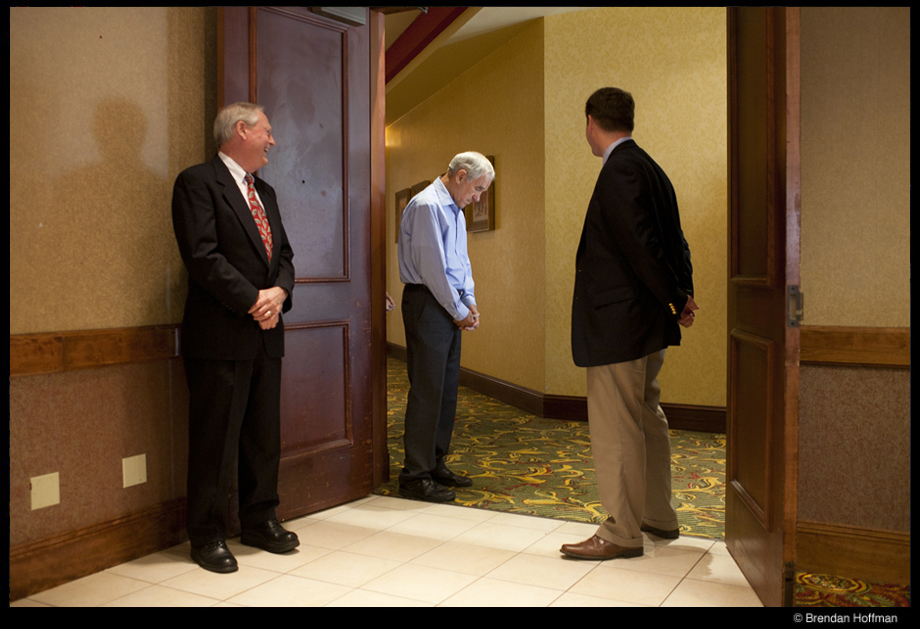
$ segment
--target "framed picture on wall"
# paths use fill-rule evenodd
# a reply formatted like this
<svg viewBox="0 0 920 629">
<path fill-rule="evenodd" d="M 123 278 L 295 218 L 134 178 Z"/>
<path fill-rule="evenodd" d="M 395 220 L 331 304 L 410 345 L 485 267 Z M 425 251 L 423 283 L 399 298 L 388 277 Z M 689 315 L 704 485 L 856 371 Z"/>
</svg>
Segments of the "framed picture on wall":
<svg viewBox="0 0 920 629">
<path fill-rule="evenodd" d="M 422 191 L 430 185 L 430 181 L 426 180 L 418 183 L 409 188 L 398 191 L 395 196 L 396 200 L 395 206 L 396 220 L 396 235 L 395 239 L 398 244 L 399 237 L 399 227 L 401 222 L 401 218 L 404 211 L 413 197 L 417 194 Z"/>
<path fill-rule="evenodd" d="M 432 181 L 425 180 L 416 184 L 411 187 L 411 195 L 410 199 L 422 191 L 430 185 Z"/>
<path fill-rule="evenodd" d="M 396 234 L 395 241 L 398 243 L 399 238 L 400 226 L 402 214 L 411 199 L 412 194 L 411 189 L 407 188 L 396 192 L 395 197 L 395 204 L 396 228 L 395 230 Z"/>
<path fill-rule="evenodd" d="M 474 202 L 465 208 L 467 228 L 467 232 L 475 232 L 490 231 L 495 229 L 495 186 L 494 181 L 485 194 L 481 196 L 479 202 Z M 494 168 L 495 162 L 494 156 L 486 156 Z"/>
</svg>

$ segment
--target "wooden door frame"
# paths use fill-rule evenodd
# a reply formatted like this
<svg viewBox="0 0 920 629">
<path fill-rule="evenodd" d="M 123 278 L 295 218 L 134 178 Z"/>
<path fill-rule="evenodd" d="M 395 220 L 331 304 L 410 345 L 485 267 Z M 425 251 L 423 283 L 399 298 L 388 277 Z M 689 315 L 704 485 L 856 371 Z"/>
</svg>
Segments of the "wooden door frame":
<svg viewBox="0 0 920 629">
<path fill-rule="evenodd" d="M 801 189 L 800 164 L 800 13 L 798 8 L 765 8 L 765 17 L 766 37 L 763 41 L 765 129 L 766 259 L 765 269 L 753 273 L 743 268 L 734 242 L 741 242 L 738 214 L 740 208 L 739 127 L 736 113 L 744 106 L 735 79 L 739 48 L 737 29 L 737 9 L 728 8 L 729 49 L 729 177 L 730 181 L 728 379 L 728 464 L 726 468 L 726 542 L 733 557 L 765 605 L 791 605 L 794 588 L 797 503 L 799 327 L 788 322 L 787 286 L 799 286 Z M 758 502 L 736 478 L 740 458 L 747 456 L 738 451 L 737 366 L 736 344 L 743 344 L 764 355 L 766 400 L 778 408 L 765 411 L 764 437 L 767 441 L 761 454 L 765 468 Z M 767 308 L 767 319 L 755 322 L 747 319 L 736 329 L 736 316 L 744 292 L 744 309 L 750 314 L 753 294 L 760 294 L 755 303 Z"/>
<path fill-rule="evenodd" d="M 801 36 L 800 7 L 786 7 L 784 12 L 786 20 L 786 63 L 785 67 L 786 85 L 786 170 L 785 174 L 786 248 L 785 285 L 799 288 L 801 283 Z M 797 560 L 796 541 L 797 517 L 798 459 L 799 375 L 801 340 L 801 329 L 798 322 L 790 326 L 789 317 L 794 309 L 787 301 L 787 326 L 785 338 L 785 366 L 786 370 L 784 451 L 787 463 L 784 478 L 784 502 L 783 524 L 786 531 L 784 542 L 785 577 L 788 583 L 783 604 L 788 607 L 793 606 L 794 584 Z"/>
<path fill-rule="evenodd" d="M 386 202 L 385 105 L 386 101 L 385 14 L 372 8 L 369 12 L 370 28 L 371 99 L 371 238 L 370 247 L 371 269 L 371 359 L 373 430 L 373 485 L 375 489 L 389 480 L 389 457 L 387 445 L 387 379 L 386 356 Z"/>
</svg>

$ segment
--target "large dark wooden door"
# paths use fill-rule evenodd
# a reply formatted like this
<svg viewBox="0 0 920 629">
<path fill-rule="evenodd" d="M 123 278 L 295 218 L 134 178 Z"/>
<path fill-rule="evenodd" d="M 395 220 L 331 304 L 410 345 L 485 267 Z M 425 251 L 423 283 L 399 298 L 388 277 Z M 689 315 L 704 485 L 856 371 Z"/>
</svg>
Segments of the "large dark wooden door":
<svg viewBox="0 0 920 629">
<path fill-rule="evenodd" d="M 799 182 L 799 34 L 798 9 L 766 8 L 729 9 L 729 84 L 730 226 L 729 277 L 728 456 L 725 535 L 728 549 L 766 606 L 791 605 L 794 581 L 796 504 L 799 331 L 797 320 L 790 318 L 789 300 L 797 295 L 799 272 L 800 187 Z"/>
<path fill-rule="evenodd" d="M 380 302 L 378 318 L 372 314 L 372 254 L 371 224 L 371 35 L 369 25 L 354 27 L 315 15 L 303 7 L 231 7 L 220 10 L 220 104 L 251 100 L 264 106 L 277 142 L 259 175 L 275 188 L 286 230 L 293 248 L 296 277 L 292 310 L 285 315 L 286 353 L 283 364 L 282 399 L 282 457 L 279 484 L 281 499 L 279 518 L 286 519 L 370 494 L 375 480 L 374 425 L 386 426 L 373 397 L 375 378 L 386 377 L 374 369 L 372 327 L 381 328 L 384 309 Z"/>
</svg>

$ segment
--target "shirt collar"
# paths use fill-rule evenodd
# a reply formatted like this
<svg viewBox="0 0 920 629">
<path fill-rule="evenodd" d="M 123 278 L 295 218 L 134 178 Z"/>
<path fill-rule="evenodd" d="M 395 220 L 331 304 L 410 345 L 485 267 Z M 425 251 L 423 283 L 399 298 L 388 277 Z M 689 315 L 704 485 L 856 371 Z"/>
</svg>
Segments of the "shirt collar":
<svg viewBox="0 0 920 629">
<path fill-rule="evenodd" d="M 243 181 L 248 174 L 248 173 L 231 158 L 220 151 L 218 155 L 222 161 L 228 168 L 234 180 L 239 183 Z"/>
<path fill-rule="evenodd" d="M 603 163 L 605 164 L 610 155 L 616 147 L 625 142 L 632 139 L 631 136 L 626 136 L 621 138 L 613 143 L 605 150 L 603 158 Z"/>
<path fill-rule="evenodd" d="M 439 199 L 439 204 L 445 207 L 450 207 L 459 212 L 459 208 L 454 201 L 451 195 L 439 176 L 434 183 L 434 187 Z"/>
</svg>

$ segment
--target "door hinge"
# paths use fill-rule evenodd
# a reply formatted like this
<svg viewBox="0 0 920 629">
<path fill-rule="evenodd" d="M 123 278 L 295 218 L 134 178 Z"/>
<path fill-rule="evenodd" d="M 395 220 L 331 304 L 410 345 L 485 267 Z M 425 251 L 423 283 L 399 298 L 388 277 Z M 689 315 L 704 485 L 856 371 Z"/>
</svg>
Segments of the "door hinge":
<svg viewBox="0 0 920 629">
<path fill-rule="evenodd" d="M 787 322 L 789 327 L 799 327 L 803 318 L 804 300 L 804 296 L 798 285 L 787 285 Z"/>
</svg>

